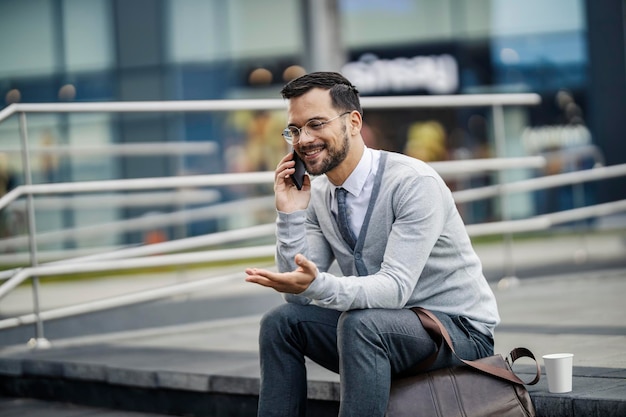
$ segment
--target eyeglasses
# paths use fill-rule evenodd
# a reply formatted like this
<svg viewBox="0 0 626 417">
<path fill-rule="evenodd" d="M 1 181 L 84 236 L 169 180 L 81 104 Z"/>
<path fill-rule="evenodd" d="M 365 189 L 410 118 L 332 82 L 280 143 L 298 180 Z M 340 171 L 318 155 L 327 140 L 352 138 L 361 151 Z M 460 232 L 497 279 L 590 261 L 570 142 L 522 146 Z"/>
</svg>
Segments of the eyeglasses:
<svg viewBox="0 0 626 417">
<path fill-rule="evenodd" d="M 322 130 L 325 125 L 341 117 L 351 113 L 351 111 L 347 111 L 326 121 L 322 121 L 314 119 L 310 120 L 301 128 L 293 126 L 287 126 L 282 133 L 283 138 L 290 144 L 293 145 L 297 144 L 299 142 L 301 134 L 303 130 L 307 135 L 311 136 L 316 133 Z"/>
</svg>

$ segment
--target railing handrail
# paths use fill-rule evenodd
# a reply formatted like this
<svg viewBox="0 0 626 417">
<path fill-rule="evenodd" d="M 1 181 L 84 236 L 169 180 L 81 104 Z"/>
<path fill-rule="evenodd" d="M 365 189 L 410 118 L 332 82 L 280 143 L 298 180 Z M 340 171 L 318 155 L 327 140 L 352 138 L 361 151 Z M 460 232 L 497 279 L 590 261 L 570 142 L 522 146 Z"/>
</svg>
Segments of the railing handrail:
<svg viewBox="0 0 626 417">
<path fill-rule="evenodd" d="M 626 199 L 618 201 L 603 203 L 540 215 L 524 219 L 498 221 L 471 225 L 466 225 L 466 229 L 470 237 L 476 237 L 481 236 L 546 230 L 551 227 L 561 224 L 578 221 L 593 217 L 605 216 L 620 213 L 626 211 Z"/>
<path fill-rule="evenodd" d="M 142 302 L 155 301 L 162 298 L 191 293 L 208 286 L 213 286 L 222 283 L 228 282 L 241 277 L 241 273 L 232 273 L 216 277 L 212 277 L 186 282 L 173 284 L 169 286 L 145 290 L 139 293 L 124 294 L 103 299 L 95 300 L 73 305 L 55 308 L 40 312 L 39 317 L 34 313 L 26 314 L 15 317 L 0 320 L 0 330 L 35 323 L 39 318 L 44 321 L 63 318 L 67 317 L 135 304 Z"/>
<path fill-rule="evenodd" d="M 435 161 L 427 163 L 436 170 L 444 179 L 450 177 L 461 175 L 475 175 L 504 170 L 515 169 L 535 169 L 544 168 L 547 164 L 547 159 L 543 156 L 529 156 L 525 157 L 484 158 L 457 160 Z"/>
<path fill-rule="evenodd" d="M 17 113 L 86 113 L 103 112 L 107 113 L 116 112 L 188 112 L 211 111 L 262 110 L 280 110 L 286 108 L 286 101 L 281 99 L 217 99 L 215 100 L 183 100 L 161 101 L 122 101 L 98 102 L 44 103 L 13 103 L 0 111 L 0 122 Z M 514 93 L 510 94 L 472 94 L 425 96 L 421 95 L 409 96 L 361 97 L 361 104 L 363 108 L 374 108 L 378 109 L 391 108 L 444 107 L 474 107 L 532 105 L 538 105 L 541 101 L 541 97 L 535 93 Z"/>
<path fill-rule="evenodd" d="M 211 154 L 215 153 L 219 148 L 215 142 L 209 141 L 199 142 L 176 141 L 172 142 L 152 142 L 130 143 L 120 143 L 96 145 L 56 145 L 33 147 L 29 147 L 29 152 L 35 155 L 39 154 L 44 155 L 55 155 L 59 156 L 68 155 L 86 155 L 139 156 L 162 155 Z M 22 148 L 0 148 L 0 151 L 4 153 L 15 154 L 23 152 Z"/>
<path fill-rule="evenodd" d="M 215 190 L 206 190 L 198 189 L 190 190 L 183 189 L 177 190 L 147 192 L 139 194 L 119 193 L 108 193 L 97 195 L 65 195 L 45 197 L 40 197 L 37 201 L 38 205 L 37 210 L 56 210 L 82 208 L 123 207 L 163 206 L 181 204 L 187 204 L 210 203 L 218 201 L 222 197 L 221 193 Z M 20 204 L 22 201 L 13 202 L 14 206 Z"/>
<path fill-rule="evenodd" d="M 575 184 L 613 178 L 626 175 L 626 164 L 619 164 L 576 171 L 516 181 L 494 185 L 491 185 L 464 190 L 454 191 L 453 194 L 454 198 L 457 203 L 464 203 L 496 196 L 502 194 L 508 194 L 535 191 L 540 189 L 553 188 L 565 185 Z"/>
<path fill-rule="evenodd" d="M 46 265 L 50 265 L 87 262 L 123 259 L 135 257 L 157 255 L 182 251 L 187 251 L 219 244 L 237 242 L 242 240 L 259 238 L 273 235 L 275 232 L 275 224 L 272 223 L 235 229 L 203 235 L 184 238 L 146 245 L 136 246 L 116 250 L 107 252 L 88 255 L 46 263 Z M 0 281 L 8 279 L 16 273 L 20 268 L 0 271 Z"/>
<path fill-rule="evenodd" d="M 86 192 L 120 191 L 175 188 L 180 187 L 223 186 L 244 184 L 273 184 L 274 174 L 271 170 L 254 172 L 179 176 L 175 177 L 157 177 L 133 179 L 126 179 L 61 183 L 51 183 L 27 185 L 21 185 L 13 189 L 0 198 L 0 211 L 21 196 L 28 195 L 60 194 Z M 515 168 L 539 168 L 545 166 L 546 162 L 544 157 L 540 156 L 526 157 L 479 159 L 456 161 L 443 161 L 432 163 L 433 167 L 443 176 L 478 173 Z"/>
<path fill-rule="evenodd" d="M 36 195 L 90 192 L 117 191 L 165 189 L 169 188 L 236 185 L 244 183 L 251 184 L 263 184 L 273 181 L 273 172 L 263 171 L 261 172 L 231 173 L 225 174 L 191 175 L 172 177 L 157 177 L 133 179 L 126 179 L 61 183 L 51 183 L 27 185 L 21 185 L 11 190 L 0 199 L 0 211 L 11 202 L 24 195 Z"/>
<path fill-rule="evenodd" d="M 97 272 L 117 270 L 135 269 L 149 267 L 184 265 L 207 263 L 217 261 L 237 260 L 244 258 L 259 258 L 275 255 L 275 245 L 268 245 L 248 247 L 240 247 L 232 249 L 220 249 L 187 253 L 163 255 L 152 257 L 143 257 L 117 260 L 113 263 L 106 261 L 90 261 L 74 263 L 66 263 L 50 264 L 33 267 L 26 267 L 19 270 L 0 287 L 0 299 L 7 295 L 11 290 L 32 276 L 48 276 L 62 274 L 75 274 L 85 272 Z"/>
<path fill-rule="evenodd" d="M 449 95 L 435 95 L 427 96 L 423 95 L 413 96 L 366 97 L 361 98 L 362 108 L 384 109 L 407 108 L 435 108 L 458 107 L 477 107 L 500 106 L 529 106 L 541 104 L 541 95 L 534 93 L 505 93 L 501 94 L 471 94 Z"/>
<path fill-rule="evenodd" d="M 153 230 L 176 225 L 181 225 L 190 222 L 221 218 L 230 214 L 239 214 L 250 212 L 250 207 L 265 209 L 269 207 L 274 207 L 274 197 L 270 195 L 249 198 L 244 204 L 241 200 L 235 200 L 193 208 L 183 208 L 170 212 L 157 213 L 103 223 L 99 223 L 38 233 L 37 240 L 39 244 L 57 243 L 73 239 L 125 232 Z M 15 249 L 28 245 L 28 235 L 19 235 L 11 237 L 0 239 L 0 250 Z"/>
</svg>

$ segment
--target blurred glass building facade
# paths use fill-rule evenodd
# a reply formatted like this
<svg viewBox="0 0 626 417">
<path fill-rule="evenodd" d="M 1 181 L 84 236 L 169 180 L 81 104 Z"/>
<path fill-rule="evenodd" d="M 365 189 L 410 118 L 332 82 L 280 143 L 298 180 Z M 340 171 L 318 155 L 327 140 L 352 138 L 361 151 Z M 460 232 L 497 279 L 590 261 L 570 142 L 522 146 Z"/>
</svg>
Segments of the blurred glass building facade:
<svg viewBox="0 0 626 417">
<path fill-rule="evenodd" d="M 2 106 L 15 102 L 186 100 L 244 98 L 278 98 L 283 83 L 305 70 L 340 70 L 350 77 L 365 95 L 449 94 L 536 92 L 544 98 L 540 106 L 506 110 L 508 156 L 538 154 L 577 140 L 597 146 L 609 164 L 626 162 L 626 149 L 622 127 L 626 98 L 626 61 L 624 57 L 624 5 L 623 1 L 563 0 L 67 0 L 0 0 L 0 98 Z M 44 115 L 29 117 L 29 134 L 34 146 L 151 142 L 215 142 L 217 153 L 197 155 L 53 157 L 44 155 L 35 160 L 34 182 L 67 181 L 272 169 L 275 162 L 270 155 L 242 167 L 240 154 L 255 133 L 278 134 L 282 115 L 221 113 Z M 489 108 L 368 111 L 366 117 L 370 146 L 407 153 L 414 137 L 436 138 L 440 145 L 422 158 L 434 160 L 483 157 L 494 155 Z M 0 144 L 8 158 L 4 168 L 18 173 L 20 165 L 15 149 L 20 145 L 16 120 L 0 123 Z M 118 218 L 121 214 L 104 211 L 62 216 L 48 223 L 83 224 L 101 218 Z M 574 134 L 550 139 L 551 149 L 539 147 L 533 139 L 547 133 L 541 127 L 558 127 Z M 620 183 L 599 198 L 625 198 L 626 188 Z M 313 52 L 326 41 L 331 61 L 323 61 Z M 124 208 L 123 218 L 143 213 L 145 209 Z M 488 212 L 472 220 L 488 220 Z M 319 20 L 320 5 L 327 20 Z"/>
</svg>

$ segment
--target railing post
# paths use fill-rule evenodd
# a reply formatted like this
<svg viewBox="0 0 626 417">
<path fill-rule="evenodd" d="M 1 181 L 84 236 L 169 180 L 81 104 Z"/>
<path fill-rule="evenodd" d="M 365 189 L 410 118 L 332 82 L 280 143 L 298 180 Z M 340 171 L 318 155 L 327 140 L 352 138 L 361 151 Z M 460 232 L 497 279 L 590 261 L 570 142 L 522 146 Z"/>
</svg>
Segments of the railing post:
<svg viewBox="0 0 626 417">
<path fill-rule="evenodd" d="M 506 150 L 505 129 L 503 107 L 502 105 L 492 105 L 492 111 L 494 134 L 494 140 L 496 155 L 498 159 L 506 156 Z M 513 283 L 516 279 L 515 264 L 513 254 L 513 240 L 511 232 L 503 233 L 504 243 L 504 275 L 500 282 L 500 286 L 507 286 Z M 499 190 L 498 194 L 501 206 L 502 220 L 506 221 L 510 220 L 510 216 L 507 198 L 505 193 Z M 498 174 L 498 183 L 500 190 L 502 186 L 502 175 L 500 171 Z"/>
<path fill-rule="evenodd" d="M 587 262 L 589 254 L 587 235 L 587 227 L 586 220 L 582 219 L 575 226 L 579 233 L 580 234 L 581 248 L 575 250 L 573 258 L 576 264 L 582 264 Z M 574 208 L 580 208 L 585 206 L 585 192 L 583 183 L 577 182 L 579 183 L 572 184 L 572 189 L 573 197 L 572 199 Z"/>
<path fill-rule="evenodd" d="M 43 322 L 40 316 L 39 293 L 39 280 L 37 276 L 32 276 L 33 294 L 33 308 L 36 319 L 35 333 L 35 337 L 28 341 L 28 345 L 34 348 L 46 348 L 50 346 L 49 342 L 44 336 Z M 19 112 L 19 122 L 20 134 L 22 145 L 22 160 L 25 185 L 32 185 L 32 176 L 29 153 L 27 125 L 26 116 L 25 112 Z M 38 267 L 38 262 L 36 236 L 36 227 L 33 194 L 27 193 L 27 219 L 29 238 L 30 258 L 32 267 Z"/>
</svg>

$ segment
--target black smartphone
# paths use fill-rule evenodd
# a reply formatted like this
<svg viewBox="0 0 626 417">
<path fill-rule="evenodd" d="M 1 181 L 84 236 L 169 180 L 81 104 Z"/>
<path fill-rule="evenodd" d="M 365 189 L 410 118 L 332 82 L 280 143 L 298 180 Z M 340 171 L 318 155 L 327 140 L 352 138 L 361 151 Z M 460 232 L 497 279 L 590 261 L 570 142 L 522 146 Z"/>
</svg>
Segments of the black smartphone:
<svg viewBox="0 0 626 417">
<path fill-rule="evenodd" d="M 304 163 L 297 154 L 294 149 L 293 154 L 293 159 L 295 162 L 295 173 L 291 177 L 298 190 L 302 189 L 305 173 L 305 167 Z"/>
</svg>

